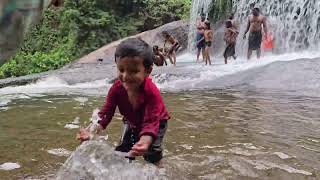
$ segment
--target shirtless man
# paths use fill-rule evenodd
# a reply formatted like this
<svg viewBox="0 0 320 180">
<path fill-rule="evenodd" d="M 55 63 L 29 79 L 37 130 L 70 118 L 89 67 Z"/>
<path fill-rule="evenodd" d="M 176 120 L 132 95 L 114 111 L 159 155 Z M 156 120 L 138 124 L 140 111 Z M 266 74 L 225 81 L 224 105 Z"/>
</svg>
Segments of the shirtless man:
<svg viewBox="0 0 320 180">
<path fill-rule="evenodd" d="M 205 14 L 202 13 L 200 18 L 201 18 L 199 22 L 197 24 L 197 32 L 196 39 L 197 55 L 197 62 L 199 61 L 199 57 L 201 52 L 202 52 L 202 56 L 204 61 L 204 54 L 205 46 L 204 35 L 205 21 L 206 17 L 205 19 Z"/>
<path fill-rule="evenodd" d="M 261 51 L 262 33 L 262 28 L 263 28 L 264 34 L 267 34 L 267 28 L 266 21 L 266 17 L 262 15 L 260 15 L 260 11 L 259 8 L 253 8 L 252 11 L 252 15 L 249 16 L 247 27 L 245 33 L 243 37 L 243 39 L 246 39 L 246 35 L 249 30 L 250 30 L 249 37 L 249 44 L 247 57 L 249 61 L 250 57 L 251 59 L 252 51 L 255 50 L 256 50 L 257 54 L 257 58 L 259 59 L 261 55 Z"/>
</svg>

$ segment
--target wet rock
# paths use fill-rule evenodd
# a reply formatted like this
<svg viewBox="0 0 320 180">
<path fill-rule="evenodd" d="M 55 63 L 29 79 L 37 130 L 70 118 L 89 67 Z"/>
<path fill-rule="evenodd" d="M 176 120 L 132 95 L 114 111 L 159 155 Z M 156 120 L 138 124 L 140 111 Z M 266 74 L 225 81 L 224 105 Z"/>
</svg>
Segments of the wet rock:
<svg viewBox="0 0 320 180">
<path fill-rule="evenodd" d="M 105 142 L 101 141 L 90 141 L 84 143 L 80 146 L 77 149 L 59 170 L 56 177 L 57 180 L 64 180 L 66 179 L 71 180 L 84 179 L 88 180 L 93 179 L 98 180 L 107 179 L 111 180 L 126 179 L 140 179 L 138 180 L 151 179 L 157 180 L 168 179 L 167 175 L 162 175 L 158 168 L 152 165 L 148 164 L 144 165 L 140 163 L 136 162 L 129 163 L 128 159 L 121 155 L 114 152 L 113 148 Z"/>
<path fill-rule="evenodd" d="M 74 63 L 72 64 L 83 63 L 98 63 L 96 62 L 109 64 L 114 62 L 114 53 L 117 46 L 120 42 L 128 38 L 137 37 L 139 37 L 145 41 L 151 46 L 158 45 L 159 47 L 163 47 L 164 41 L 164 37 L 163 39 L 161 32 L 166 31 L 171 35 L 175 37 L 179 42 L 181 46 L 181 50 L 177 53 L 181 52 L 187 48 L 188 38 L 189 25 L 188 22 L 182 21 L 176 21 L 171 23 L 170 23 L 157 28 L 153 30 L 148 31 L 132 36 L 116 41 L 106 45 L 103 47 L 85 56 Z M 98 59 L 103 59 L 101 60 Z"/>
</svg>

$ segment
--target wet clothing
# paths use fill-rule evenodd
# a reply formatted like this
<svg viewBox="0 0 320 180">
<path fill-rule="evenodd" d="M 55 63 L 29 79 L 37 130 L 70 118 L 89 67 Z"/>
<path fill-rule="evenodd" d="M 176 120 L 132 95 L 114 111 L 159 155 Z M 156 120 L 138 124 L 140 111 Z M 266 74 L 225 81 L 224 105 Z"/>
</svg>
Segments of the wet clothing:
<svg viewBox="0 0 320 180">
<path fill-rule="evenodd" d="M 98 114 L 101 119 L 98 123 L 104 128 L 110 123 L 115 112 L 116 107 L 118 107 L 120 114 L 124 116 L 128 123 L 130 127 L 133 131 L 138 133 L 138 137 L 144 135 L 148 135 L 152 136 L 153 140 L 156 140 L 158 136 L 159 126 L 160 120 L 165 121 L 171 118 L 170 117 L 162 99 L 160 92 L 156 86 L 149 77 L 147 77 L 141 87 L 143 92 L 139 95 L 138 102 L 138 108 L 134 110 L 129 100 L 127 92 L 123 86 L 120 80 L 117 80 L 110 89 L 106 98 L 106 101 L 103 106 L 101 110 Z"/>
<path fill-rule="evenodd" d="M 197 32 L 196 42 L 200 41 L 197 45 L 197 49 L 199 49 L 200 50 L 205 48 L 205 43 L 204 34 L 199 32 Z"/>
<path fill-rule="evenodd" d="M 235 56 L 235 44 L 231 43 L 229 44 L 227 44 L 227 46 L 225 50 L 223 55 L 225 59 L 226 58 Z"/>
<path fill-rule="evenodd" d="M 262 38 L 262 32 L 260 31 L 256 31 L 254 32 L 250 32 L 249 37 L 249 49 L 252 50 L 257 50 L 261 48 Z"/>
<path fill-rule="evenodd" d="M 229 28 L 226 28 L 225 33 L 224 40 L 226 41 L 226 45 L 227 45 L 225 50 L 223 54 L 224 58 L 227 58 L 233 56 L 231 57 L 235 57 L 235 47 L 238 34 L 238 31 L 233 27 Z"/>
<path fill-rule="evenodd" d="M 205 44 L 206 47 L 211 47 L 212 43 L 211 41 L 206 41 Z"/>
<path fill-rule="evenodd" d="M 151 144 L 149 149 L 145 155 L 143 156 L 146 161 L 151 163 L 155 163 L 161 160 L 163 156 L 162 142 L 167 128 L 167 120 L 160 120 L 159 129 L 157 135 L 157 139 Z M 129 152 L 135 143 L 138 141 L 139 137 L 139 133 L 132 130 L 126 122 L 124 119 L 125 122 L 123 131 L 120 143 L 115 149 L 117 151 L 125 152 Z"/>
</svg>

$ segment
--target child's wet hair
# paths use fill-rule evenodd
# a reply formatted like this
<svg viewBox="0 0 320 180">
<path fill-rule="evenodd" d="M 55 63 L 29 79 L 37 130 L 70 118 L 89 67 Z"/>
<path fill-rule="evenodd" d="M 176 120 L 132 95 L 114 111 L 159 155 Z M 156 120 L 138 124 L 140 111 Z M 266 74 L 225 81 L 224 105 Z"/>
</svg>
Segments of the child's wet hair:
<svg viewBox="0 0 320 180">
<path fill-rule="evenodd" d="M 115 54 L 115 61 L 125 57 L 140 57 L 143 59 L 143 63 L 145 67 L 146 68 L 150 68 L 153 64 L 153 52 L 151 48 L 146 42 L 139 38 L 128 38 L 120 43 L 116 49 Z"/>
</svg>

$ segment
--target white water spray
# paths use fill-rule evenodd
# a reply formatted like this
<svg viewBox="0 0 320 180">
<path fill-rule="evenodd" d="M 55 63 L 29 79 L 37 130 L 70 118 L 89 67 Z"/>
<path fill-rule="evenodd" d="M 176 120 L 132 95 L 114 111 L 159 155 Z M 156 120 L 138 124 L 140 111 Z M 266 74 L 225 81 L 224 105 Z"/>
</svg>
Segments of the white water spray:
<svg viewBox="0 0 320 180">
<path fill-rule="evenodd" d="M 255 2 L 255 7 L 259 7 L 263 15 L 267 16 L 268 29 L 275 35 L 275 49 L 277 53 L 287 53 L 305 50 L 319 50 L 320 28 L 320 0 L 285 0 L 281 1 L 259 0 L 260 1 L 252 0 L 233 0 L 233 8 L 235 12 L 235 18 L 240 24 L 240 33 L 237 50 L 240 54 L 246 54 L 247 41 L 242 41 L 242 36 L 246 28 L 247 18 L 250 13 L 250 4 Z"/>
<path fill-rule="evenodd" d="M 193 0 L 192 2 L 192 6 L 190 14 L 190 22 L 188 40 L 188 49 L 191 53 L 193 51 L 195 46 L 196 30 L 196 24 L 199 17 L 201 13 L 207 14 L 206 15 L 206 17 L 208 17 L 209 9 L 210 11 L 211 4 L 213 0 Z"/>
</svg>

